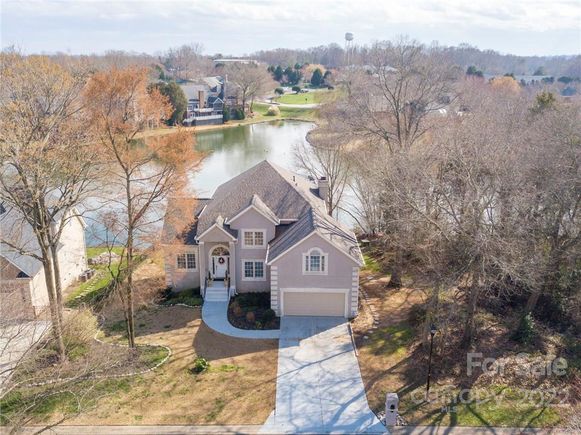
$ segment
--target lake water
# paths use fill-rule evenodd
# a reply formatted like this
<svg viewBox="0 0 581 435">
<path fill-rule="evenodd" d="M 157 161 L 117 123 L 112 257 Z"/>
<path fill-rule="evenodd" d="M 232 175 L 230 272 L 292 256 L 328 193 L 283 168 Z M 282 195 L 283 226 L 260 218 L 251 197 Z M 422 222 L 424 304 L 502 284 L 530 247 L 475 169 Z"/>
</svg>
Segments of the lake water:
<svg viewBox="0 0 581 435">
<path fill-rule="evenodd" d="M 307 132 L 316 127 L 314 123 L 295 121 L 278 121 L 233 127 L 217 130 L 212 130 L 196 134 L 196 149 L 206 154 L 205 158 L 199 171 L 190 175 L 188 182 L 188 191 L 195 192 L 196 197 L 210 197 L 218 186 L 245 171 L 263 160 L 267 159 L 290 170 L 296 170 L 294 155 L 294 150 L 297 144 L 305 143 Z M 100 214 L 96 212 L 88 212 L 84 215 L 88 225 L 86 236 L 86 241 L 89 246 L 101 245 L 105 239 L 105 231 L 103 226 L 100 222 Z M 107 208 L 115 206 L 108 203 Z"/>
<path fill-rule="evenodd" d="M 272 121 L 272 122 L 247 125 L 198 133 L 196 137 L 196 149 L 208 154 L 200 171 L 190 178 L 189 187 L 195 189 L 199 197 L 209 197 L 219 185 L 238 175 L 263 160 L 267 159 L 290 170 L 295 170 L 293 151 L 297 144 L 306 142 L 306 135 L 316 125 L 312 123 L 296 121 Z"/>
</svg>

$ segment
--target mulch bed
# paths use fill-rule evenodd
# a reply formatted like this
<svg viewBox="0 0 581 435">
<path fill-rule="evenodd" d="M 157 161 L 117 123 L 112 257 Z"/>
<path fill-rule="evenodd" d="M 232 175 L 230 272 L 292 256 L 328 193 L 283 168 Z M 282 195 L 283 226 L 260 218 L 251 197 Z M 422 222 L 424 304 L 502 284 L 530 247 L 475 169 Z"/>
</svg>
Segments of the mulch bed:
<svg viewBox="0 0 581 435">
<path fill-rule="evenodd" d="M 230 302 L 228 310 L 228 320 L 234 326 L 241 329 L 254 330 L 271 330 L 280 328 L 280 318 L 275 316 L 270 307 L 270 293 L 246 293 L 235 296 Z"/>
</svg>

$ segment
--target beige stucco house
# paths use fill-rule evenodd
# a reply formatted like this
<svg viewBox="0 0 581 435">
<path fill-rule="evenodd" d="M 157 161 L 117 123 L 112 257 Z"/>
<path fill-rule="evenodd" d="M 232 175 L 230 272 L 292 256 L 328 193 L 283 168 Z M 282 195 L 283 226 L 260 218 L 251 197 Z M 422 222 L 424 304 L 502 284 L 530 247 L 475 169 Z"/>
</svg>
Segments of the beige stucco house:
<svg viewBox="0 0 581 435">
<path fill-rule="evenodd" d="M 188 199 L 173 199 L 168 206 L 163 231 L 166 284 L 176 290 L 200 287 L 202 295 L 209 300 L 225 293 L 228 298 L 237 293 L 248 292 L 270 292 L 271 308 L 279 315 L 312 315 L 354 317 L 357 313 L 359 269 L 364 263 L 355 235 L 327 214 L 325 199 L 329 189 L 327 180 L 321 179 L 316 183 L 267 161 L 263 161 L 217 188 L 212 198 Z"/>
<path fill-rule="evenodd" d="M 15 210 L 8 210 L 0 205 L 0 226 L 1 238 L 11 244 L 0 243 L 0 316 L 5 319 L 21 320 L 34 318 L 43 312 L 48 306 L 49 302 L 43 267 L 42 263 L 30 254 L 40 254 L 35 235 L 30 227 Z M 87 268 L 85 237 L 86 224 L 76 210 L 72 210 L 65 220 L 65 226 L 61 235 L 60 245 L 57 253 L 61 276 L 61 287 L 65 288 L 74 282 Z M 54 223 L 55 227 L 60 224 L 62 217 Z"/>
</svg>

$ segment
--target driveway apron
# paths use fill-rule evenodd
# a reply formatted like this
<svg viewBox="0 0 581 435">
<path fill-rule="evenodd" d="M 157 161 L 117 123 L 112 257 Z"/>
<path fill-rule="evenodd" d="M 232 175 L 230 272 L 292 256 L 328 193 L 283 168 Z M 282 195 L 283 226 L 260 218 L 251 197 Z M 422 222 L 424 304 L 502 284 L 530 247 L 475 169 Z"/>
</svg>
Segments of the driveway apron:
<svg viewBox="0 0 581 435">
<path fill-rule="evenodd" d="M 260 431 L 264 433 L 386 433 L 386 429 L 379 421 L 368 405 L 358 364 L 345 319 L 333 317 L 297 317 L 282 317 L 279 344 L 278 370 L 276 400 L 276 409 Z"/>
</svg>

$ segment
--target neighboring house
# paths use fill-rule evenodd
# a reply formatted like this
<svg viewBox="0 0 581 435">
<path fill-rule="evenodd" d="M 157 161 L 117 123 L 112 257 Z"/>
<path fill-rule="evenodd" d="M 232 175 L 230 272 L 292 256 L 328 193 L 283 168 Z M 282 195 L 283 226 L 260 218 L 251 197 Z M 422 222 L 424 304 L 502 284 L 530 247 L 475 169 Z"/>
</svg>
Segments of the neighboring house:
<svg viewBox="0 0 581 435">
<path fill-rule="evenodd" d="M 307 179 L 267 161 L 264 161 L 218 187 L 211 199 L 173 199 L 168 206 L 163 231 L 166 283 L 175 290 L 201 287 L 202 296 L 210 299 L 214 293 L 227 291 L 228 298 L 235 293 L 252 292 L 270 292 L 271 308 L 279 315 L 312 315 L 353 317 L 357 314 L 358 298 L 359 268 L 364 264 L 355 234 L 327 214 L 325 202 L 329 188 L 328 180 L 320 179 L 316 185 Z"/>
<path fill-rule="evenodd" d="M 42 263 L 24 252 L 40 255 L 38 243 L 31 227 L 22 220 L 21 216 L 16 210 L 0 207 L 0 231 L 3 239 L 21 248 L 17 250 L 4 243 L 0 243 L 0 293 L 2 300 L 0 307 L 0 317 L 17 320 L 32 319 L 40 314 L 49 304 L 48 295 Z M 61 280 L 61 285 L 63 289 L 73 283 L 87 268 L 85 237 L 85 230 L 86 224 L 74 209 L 70 215 L 63 230 L 57 255 L 60 268 Z M 59 225 L 60 220 L 54 224 Z"/>
<path fill-rule="evenodd" d="M 194 83 L 182 84 L 181 87 L 188 101 L 186 116 L 184 120 L 184 124 L 189 125 L 198 125 L 223 124 L 223 116 L 225 84 L 225 80 L 219 76 L 214 77 L 205 77 L 198 83 Z"/>
</svg>

